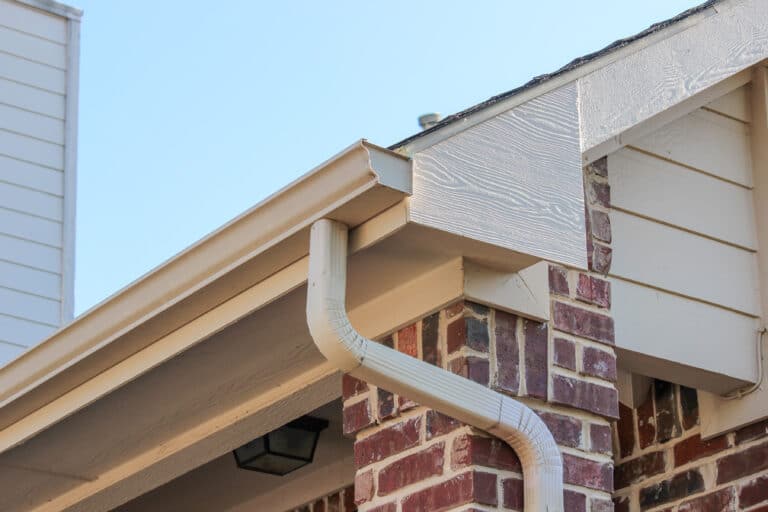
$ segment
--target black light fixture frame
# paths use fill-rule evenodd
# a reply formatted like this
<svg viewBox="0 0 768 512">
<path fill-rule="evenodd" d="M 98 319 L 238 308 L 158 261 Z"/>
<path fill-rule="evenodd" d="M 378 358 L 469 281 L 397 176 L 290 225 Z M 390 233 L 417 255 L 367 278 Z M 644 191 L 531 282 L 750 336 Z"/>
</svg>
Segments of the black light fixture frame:
<svg viewBox="0 0 768 512">
<path fill-rule="evenodd" d="M 289 427 L 310 432 L 316 437 L 311 452 L 308 458 L 298 456 L 271 450 L 270 446 L 269 437 L 272 432 L 266 434 L 262 437 L 264 440 L 264 451 L 260 454 L 244 460 L 239 457 L 236 448 L 233 452 L 238 468 L 252 471 L 280 476 L 284 476 L 309 464 L 313 461 L 315 452 L 319 441 L 319 435 L 321 431 L 327 428 L 329 424 L 328 420 L 306 415 L 293 420 L 279 428 Z M 305 462 L 305 464 L 286 472 L 271 471 L 247 466 L 251 463 L 267 455 L 274 455 L 288 459 Z"/>
</svg>

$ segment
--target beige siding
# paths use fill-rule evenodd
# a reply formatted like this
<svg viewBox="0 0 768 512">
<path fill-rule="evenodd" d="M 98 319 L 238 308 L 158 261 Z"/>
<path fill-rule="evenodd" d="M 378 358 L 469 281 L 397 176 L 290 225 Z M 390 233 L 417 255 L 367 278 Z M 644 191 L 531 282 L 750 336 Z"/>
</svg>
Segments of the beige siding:
<svg viewBox="0 0 768 512">
<path fill-rule="evenodd" d="M 41 340 L 61 324 L 63 316 L 64 276 L 71 272 L 71 261 L 65 263 L 63 249 L 66 245 L 65 180 L 66 157 L 68 64 L 70 60 L 68 19 L 12 0 L 0 0 L 0 365 Z"/>
<path fill-rule="evenodd" d="M 654 366 L 663 368 L 661 361 L 676 362 L 726 377 L 685 383 L 724 392 L 731 382 L 752 380 L 755 375 L 753 352 L 757 319 L 761 313 L 756 252 L 757 246 L 753 199 L 748 86 L 736 90 L 628 145 L 608 157 L 609 181 L 611 186 L 613 249 L 612 277 L 618 346 L 632 353 L 644 354 L 660 361 L 645 368 L 633 368 L 652 375 Z M 737 357 L 724 357 L 717 353 L 727 344 Z M 648 363 L 649 359 L 627 356 L 627 360 Z"/>
</svg>

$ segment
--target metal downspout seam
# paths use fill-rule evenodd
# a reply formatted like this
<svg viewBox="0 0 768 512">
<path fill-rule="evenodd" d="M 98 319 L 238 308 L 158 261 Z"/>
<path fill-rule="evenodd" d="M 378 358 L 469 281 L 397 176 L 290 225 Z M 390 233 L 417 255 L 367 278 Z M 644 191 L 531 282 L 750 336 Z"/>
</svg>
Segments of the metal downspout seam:
<svg viewBox="0 0 768 512">
<path fill-rule="evenodd" d="M 530 512 L 563 512 L 563 469 L 560 451 L 551 433 L 542 420 L 526 405 L 472 381 L 404 354 L 363 337 L 351 325 L 345 307 L 348 226 L 336 221 L 323 219 L 314 223 L 311 229 L 306 313 L 309 330 L 320 352 L 341 371 L 406 397 L 489 433 L 504 440 L 516 451 L 523 469 L 525 511 Z"/>
</svg>

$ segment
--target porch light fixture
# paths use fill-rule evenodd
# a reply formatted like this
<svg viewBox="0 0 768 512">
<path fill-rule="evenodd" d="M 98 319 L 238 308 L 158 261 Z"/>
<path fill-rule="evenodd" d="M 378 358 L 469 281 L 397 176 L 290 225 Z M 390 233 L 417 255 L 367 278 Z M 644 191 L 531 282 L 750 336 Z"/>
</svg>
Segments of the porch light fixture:
<svg viewBox="0 0 768 512">
<path fill-rule="evenodd" d="M 283 476 L 312 462 L 319 437 L 321 431 L 328 427 L 328 420 L 307 416 L 303 416 L 281 427 L 234 450 L 234 455 L 238 468 Z"/>
</svg>

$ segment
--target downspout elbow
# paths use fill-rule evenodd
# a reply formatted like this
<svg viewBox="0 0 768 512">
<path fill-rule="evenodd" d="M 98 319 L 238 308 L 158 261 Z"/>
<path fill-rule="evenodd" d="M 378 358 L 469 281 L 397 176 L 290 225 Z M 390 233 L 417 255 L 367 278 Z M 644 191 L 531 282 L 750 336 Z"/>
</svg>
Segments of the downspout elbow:
<svg viewBox="0 0 768 512">
<path fill-rule="evenodd" d="M 340 370 L 413 400 L 501 438 L 515 450 L 523 466 L 525 511 L 563 512 L 562 461 L 559 449 L 546 425 L 532 410 L 523 404 L 474 382 L 369 340 L 358 333 L 351 325 L 345 308 L 347 244 L 347 226 L 324 218 L 314 223 L 311 230 L 307 304 L 306 309 L 308 326 L 316 346 L 324 356 Z"/>
</svg>

